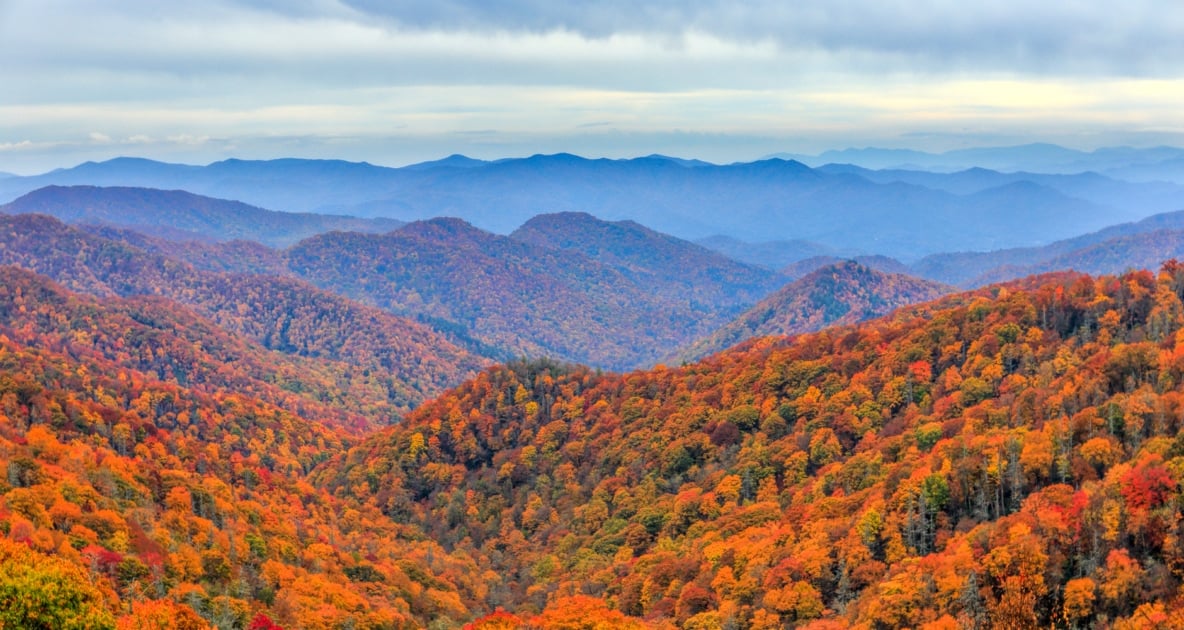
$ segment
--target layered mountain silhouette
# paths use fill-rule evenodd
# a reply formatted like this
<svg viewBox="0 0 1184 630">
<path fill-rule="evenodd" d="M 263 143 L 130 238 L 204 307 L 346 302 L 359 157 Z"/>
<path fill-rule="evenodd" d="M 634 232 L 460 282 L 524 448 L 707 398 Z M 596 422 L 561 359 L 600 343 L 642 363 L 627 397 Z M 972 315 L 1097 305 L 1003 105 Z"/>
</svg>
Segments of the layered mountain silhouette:
<svg viewBox="0 0 1184 630">
<path fill-rule="evenodd" d="M 221 241 L 237 239 L 255 241 L 272 246 L 286 246 L 313 235 L 330 231 L 386 232 L 400 227 L 404 222 L 390 219 L 360 219 L 355 217 L 289 213 L 266 210 L 235 201 L 209 198 L 182 191 L 121 187 L 69 186 L 49 186 L 29 193 L 0 207 L 0 213 L 13 214 L 36 213 L 50 215 L 72 224 L 93 224 L 132 228 L 140 232 L 180 241 L 195 239 Z"/>
<path fill-rule="evenodd" d="M 807 208 L 844 190 L 852 209 L 830 229 L 853 229 L 873 214 L 863 190 L 879 193 L 880 211 L 901 200 L 935 202 L 930 215 L 880 218 L 935 239 L 956 224 L 949 198 L 984 216 L 958 218 L 958 229 L 981 229 L 993 211 L 1005 222 L 1028 212 L 1035 223 L 1074 208 L 1109 213 L 1047 182 L 970 172 L 984 187 L 953 192 L 778 161 L 725 167 L 655 156 L 638 161 L 591 161 L 569 155 L 488 163 L 457 156 L 390 174 L 391 169 L 345 163 L 224 163 L 227 185 L 244 186 L 290 167 L 309 179 L 286 193 L 295 200 L 343 177 L 360 185 L 341 199 L 391 185 L 379 203 L 395 207 L 408 182 L 480 182 L 491 195 L 480 216 L 508 222 L 529 198 L 500 179 L 514 172 L 555 206 L 499 235 L 460 218 L 434 218 L 375 233 L 324 229 L 283 249 L 236 237 L 293 219 L 181 193 L 75 188 L 41 190 L 54 204 L 80 226 L 41 214 L 0 214 L 0 612 L 24 607 L 62 627 L 582 627 L 1172 627 L 1181 599 L 1184 444 L 1184 265 L 1157 260 L 1184 253 L 1184 213 L 1162 214 L 1034 248 L 927 257 L 911 268 L 968 285 L 1044 270 L 1147 267 L 1118 277 L 1057 272 L 951 294 L 949 286 L 896 273 L 904 264 L 882 255 L 835 261 L 818 252 L 772 268 L 770 251 L 751 265 L 616 215 L 607 221 L 569 207 L 556 173 L 603 195 L 646 207 L 638 166 L 657 190 L 693 170 L 680 196 L 703 194 L 707 205 L 682 211 L 709 225 L 728 187 L 765 180 L 769 231 L 785 202 Z M 210 177 L 206 168 L 124 162 L 114 166 L 163 178 Z M 432 188 L 432 203 L 475 202 L 477 189 Z M 682 350 L 693 363 L 647 367 Z M 81 200 L 118 197 L 86 209 Z"/>
<path fill-rule="evenodd" d="M 1073 269 L 1090 273 L 1116 273 L 1135 268 L 1154 268 L 1169 258 L 1178 257 L 1178 231 L 1184 229 L 1184 210 L 1154 215 L 1137 222 L 1120 224 L 1037 248 L 1018 248 L 985 252 L 946 253 L 928 256 L 918 261 L 910 267 L 915 274 L 945 282 L 965 286 L 980 286 L 991 282 L 1060 269 Z"/>
<path fill-rule="evenodd" d="M 485 162 L 458 157 L 397 169 L 361 163 L 287 159 L 260 162 L 229 160 L 204 166 L 174 165 L 129 158 L 86 164 L 31 177 L 0 179 L 0 196 L 14 197 L 47 185 L 136 186 L 187 190 L 197 194 L 232 199 L 274 210 L 391 218 L 407 221 L 454 215 L 486 230 L 507 234 L 538 214 L 583 211 L 608 220 L 631 220 L 687 240 L 722 235 L 747 241 L 807 240 L 844 252 L 876 253 L 910 259 L 942 251 L 987 250 L 1044 243 L 1177 207 L 1158 205 L 1173 194 L 1166 185 L 1089 181 L 1088 177 L 1064 179 L 1002 177 L 994 186 L 954 192 L 896 178 L 879 182 L 880 175 L 812 169 L 798 162 L 776 159 L 726 165 L 714 165 L 657 156 L 624 160 L 590 159 L 561 153 Z"/>
</svg>

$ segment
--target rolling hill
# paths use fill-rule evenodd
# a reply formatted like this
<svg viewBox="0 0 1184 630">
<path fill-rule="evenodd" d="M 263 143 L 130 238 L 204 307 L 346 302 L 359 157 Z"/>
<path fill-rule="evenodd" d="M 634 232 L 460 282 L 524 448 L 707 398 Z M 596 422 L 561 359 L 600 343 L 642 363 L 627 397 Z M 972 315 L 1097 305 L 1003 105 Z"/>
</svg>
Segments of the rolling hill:
<svg viewBox="0 0 1184 630">
<path fill-rule="evenodd" d="M 611 611 L 643 627 L 1041 627 L 1066 623 L 1080 626 L 1167 627 L 1183 607 L 1180 576 L 1168 568 L 1184 557 L 1174 535 L 1181 515 L 1181 425 L 1180 334 L 1184 270 L 1176 263 L 1159 272 L 1095 278 L 1066 275 L 1033 280 L 1032 287 L 994 287 L 900 310 L 890 318 L 784 339 L 764 339 L 686 367 L 614 375 L 538 362 L 496 367 L 320 467 L 313 480 L 343 500 L 378 501 L 391 517 L 415 524 L 447 549 L 478 558 L 481 567 L 500 577 L 498 600 L 507 607 L 473 627 L 511 627 L 541 609 L 582 607 L 586 624 Z"/>
<path fill-rule="evenodd" d="M 627 368 L 650 364 L 724 315 L 697 307 L 685 298 L 675 301 L 650 293 L 620 268 L 604 264 L 578 253 L 534 245 L 480 230 L 456 218 L 417 222 L 385 235 L 341 234 L 324 235 L 305 240 L 287 252 L 289 270 L 316 285 L 399 314 L 422 317 L 438 326 L 459 327 L 474 337 L 513 356 L 549 356 L 611 368 Z"/>
<path fill-rule="evenodd" d="M 467 352 L 426 326 L 313 287 L 298 279 L 260 275 L 216 273 L 198 270 L 186 263 L 151 253 L 125 243 L 96 236 L 42 215 L 0 216 L 0 264 L 17 265 L 48 276 L 71 289 L 103 297 L 148 295 L 165 297 L 189 306 L 229 332 L 247 337 L 269 349 L 331 363 L 343 382 L 357 388 L 356 405 L 367 410 L 371 422 L 385 423 L 436 393 L 456 384 L 487 363 L 485 358 Z"/>
<path fill-rule="evenodd" d="M 901 274 L 884 272 L 854 261 L 843 261 L 821 267 L 794 281 L 757 303 L 734 320 L 680 352 L 676 358 L 681 361 L 693 360 L 735 345 L 752 338 L 779 335 L 792 335 L 819 330 L 827 326 L 850 324 L 885 315 L 902 306 L 930 301 L 952 291 L 951 287 Z"/>
<path fill-rule="evenodd" d="M 621 269 L 644 290 L 667 299 L 702 305 L 702 310 L 726 312 L 739 305 L 747 306 L 779 287 L 784 279 L 765 269 L 741 263 L 699 245 L 657 232 L 631 221 L 607 222 L 584 213 L 561 213 L 535 216 L 510 234 L 510 238 L 537 246 L 580 253 L 601 263 Z"/>
<path fill-rule="evenodd" d="M 1091 273 L 1115 273 L 1134 268 L 1154 268 L 1164 261 L 1175 256 L 1172 252 L 1173 231 L 1184 229 L 1184 210 L 1153 215 L 1137 222 L 1123 223 L 1040 247 L 1009 249 L 985 252 L 956 252 L 930 255 L 911 265 L 912 272 L 921 276 L 961 286 L 977 286 L 991 282 L 1054 269 L 1074 268 Z M 1090 266 L 1088 261 L 1078 260 L 1077 253 L 1113 249 L 1107 257 L 1107 266 Z M 1144 252 L 1130 246 L 1133 242 L 1151 245 Z M 1082 253 L 1084 257 L 1097 259 L 1095 254 Z"/>
<path fill-rule="evenodd" d="M 1153 269 L 1167 260 L 1184 258 L 1184 230 L 1161 229 L 1153 231 L 1118 236 L 1055 256 L 1037 263 L 1025 265 L 1004 265 L 992 268 L 968 282 L 968 286 L 980 286 L 1024 276 L 1059 270 L 1071 270 L 1093 274 L 1118 274 L 1134 269 Z"/>
<path fill-rule="evenodd" d="M 400 227 L 404 222 L 388 219 L 361 219 L 353 217 L 277 212 L 251 206 L 240 202 L 209 198 L 179 190 L 159 190 L 144 188 L 80 186 L 50 186 L 33 191 L 0 207 L 0 214 L 46 214 L 72 224 L 92 224 L 131 228 L 137 231 L 175 241 L 198 240 L 227 241 L 236 239 L 254 241 L 275 247 L 287 246 L 312 235 L 336 230 L 368 232 L 386 232 Z"/>
</svg>

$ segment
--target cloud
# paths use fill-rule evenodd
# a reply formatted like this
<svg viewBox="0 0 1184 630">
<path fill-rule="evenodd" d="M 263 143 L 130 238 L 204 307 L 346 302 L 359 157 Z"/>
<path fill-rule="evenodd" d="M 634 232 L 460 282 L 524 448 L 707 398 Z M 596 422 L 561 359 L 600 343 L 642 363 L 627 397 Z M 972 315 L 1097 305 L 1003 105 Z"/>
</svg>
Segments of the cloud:
<svg viewBox="0 0 1184 630">
<path fill-rule="evenodd" d="M 1183 70 L 1175 61 L 1184 49 L 1184 5 L 1174 0 L 1132 0 L 1119 4 L 1070 0 L 967 2 L 960 0 L 755 0 L 687 0 L 564 2 L 541 0 L 511 0 L 494 3 L 478 0 L 439 0 L 432 2 L 373 0 L 345 0 L 345 4 L 362 14 L 413 30 L 528 33 L 571 32 L 590 39 L 604 39 L 625 34 L 676 40 L 688 33 L 700 33 L 731 42 L 773 41 L 786 53 L 821 52 L 874 66 L 889 65 L 903 71 L 1003 71 L 1017 73 L 1100 73 L 1129 76 L 1178 76 Z"/>
<path fill-rule="evenodd" d="M 615 155 L 702 149 L 700 156 L 729 161 L 787 149 L 811 150 L 905 138 L 945 138 L 960 131 L 984 138 L 1120 138 L 1122 133 L 1179 133 L 1184 127 L 1178 103 L 1184 102 L 1184 4 L 1171 0 L 1131 0 L 1119 6 L 1078 0 L 955 2 L 951 0 L 657 0 L 652 2 L 509 0 L 497 3 L 474 0 L 217 0 L 183 3 L 148 0 L 0 0 L 0 147 L 25 140 L 58 151 L 118 151 L 217 158 L 220 150 L 265 157 L 268 151 L 301 151 L 382 162 L 424 159 L 466 150 L 536 152 L 550 149 Z"/>
</svg>

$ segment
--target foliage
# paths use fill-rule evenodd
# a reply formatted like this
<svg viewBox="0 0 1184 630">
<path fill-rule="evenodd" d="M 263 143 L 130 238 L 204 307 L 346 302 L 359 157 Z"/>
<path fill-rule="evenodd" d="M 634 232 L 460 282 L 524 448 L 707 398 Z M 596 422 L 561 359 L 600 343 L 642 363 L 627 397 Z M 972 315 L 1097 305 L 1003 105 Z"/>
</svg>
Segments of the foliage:
<svg viewBox="0 0 1184 630">
<path fill-rule="evenodd" d="M 488 362 L 464 350 L 422 324 L 356 303 L 290 277 L 204 272 L 184 262 L 144 251 L 140 247 L 90 234 L 40 215 L 0 216 L 0 263 L 14 264 L 48 276 L 71 289 L 99 296 L 158 296 L 182 303 L 231 335 L 240 336 L 293 359 L 270 357 L 268 361 L 292 366 L 282 381 L 299 381 L 304 373 L 312 376 L 303 383 L 284 383 L 287 388 L 305 397 L 332 401 L 335 407 L 387 421 L 473 373 Z M 164 245 L 144 237 L 135 237 L 137 243 L 184 253 L 193 251 L 195 247 Z"/>
<path fill-rule="evenodd" d="M 487 233 L 455 218 L 415 222 L 386 235 L 332 234 L 307 239 L 287 252 L 289 270 L 312 283 L 397 314 L 418 316 L 455 324 L 486 344 L 502 349 L 507 357 L 548 356 L 615 369 L 630 369 L 651 364 L 726 321 L 739 307 L 755 298 L 758 273 L 734 271 L 732 277 L 715 279 L 712 283 L 667 283 L 664 290 L 657 290 L 658 279 L 680 273 L 681 268 L 709 267 L 718 255 L 687 244 L 702 260 L 622 260 L 609 256 L 606 263 L 555 243 L 546 245 Z M 598 239 L 596 232 L 581 224 L 573 237 L 582 240 Z M 739 291 L 743 297 L 729 296 L 729 291 Z"/>
<path fill-rule="evenodd" d="M 115 627 L 113 617 L 108 609 L 105 595 L 91 583 L 85 571 L 70 562 L 34 551 L 24 544 L 0 538 L 0 609 L 0 628 L 19 628 L 33 630 L 95 630 Z"/>
<path fill-rule="evenodd" d="M 1001 627 L 1120 625 L 1155 606 L 1179 611 L 1184 548 L 1179 544 L 1184 466 L 1184 353 L 1184 266 L 1169 262 L 1158 275 L 1139 271 L 1120 277 L 1052 276 L 950 297 L 859 326 L 833 328 L 789 340 L 765 339 L 687 367 L 610 376 L 545 361 L 495 368 L 419 409 L 402 425 L 382 431 L 316 472 L 313 479 L 341 497 L 378 504 L 392 518 L 411 522 L 452 551 L 463 551 L 503 578 L 489 595 L 513 611 L 548 608 L 574 592 L 598 597 L 611 609 L 656 623 L 698 627 L 774 627 L 820 622 L 879 627 L 989 623 Z M 376 486 L 359 482 L 378 473 Z"/>
<path fill-rule="evenodd" d="M 470 558 L 447 553 L 414 530 L 393 522 L 372 506 L 337 500 L 307 483 L 305 474 L 356 438 L 338 424 L 304 419 L 299 412 L 319 420 L 346 413 L 329 405 L 291 404 L 270 384 L 252 376 L 248 347 L 187 314 L 166 309 L 152 301 L 98 300 L 70 293 L 28 272 L 2 267 L 0 279 L 0 533 L 4 551 L 2 600 L 9 627 L 114 627 L 154 628 L 244 627 L 262 611 L 279 626 L 315 628 L 351 625 L 361 628 L 416 627 L 435 619 L 466 620 L 485 593 L 483 579 Z"/>
<path fill-rule="evenodd" d="M 735 319 L 681 352 L 681 359 L 695 359 L 740 343 L 750 338 L 774 335 L 791 335 L 814 331 L 833 325 L 850 324 L 885 315 L 903 306 L 933 300 L 953 290 L 941 284 L 901 274 L 884 272 L 854 261 L 841 261 L 817 269 L 761 300 Z"/>
</svg>

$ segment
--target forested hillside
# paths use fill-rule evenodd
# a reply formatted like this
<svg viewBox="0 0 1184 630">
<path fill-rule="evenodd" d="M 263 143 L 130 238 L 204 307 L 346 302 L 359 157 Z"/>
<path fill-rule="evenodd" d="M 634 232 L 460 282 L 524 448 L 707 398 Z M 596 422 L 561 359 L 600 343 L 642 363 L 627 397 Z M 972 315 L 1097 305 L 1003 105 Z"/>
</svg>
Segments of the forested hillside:
<svg viewBox="0 0 1184 630">
<path fill-rule="evenodd" d="M 316 288 L 298 279 L 261 275 L 203 272 L 184 262 L 86 232 L 41 215 L 0 216 L 0 264 L 14 264 L 46 275 L 72 289 L 100 296 L 158 295 L 185 304 L 231 333 L 243 335 L 274 351 L 334 363 L 341 378 L 371 392 L 365 399 L 375 399 L 378 406 L 369 417 L 388 420 L 471 375 L 489 361 L 459 347 L 426 326 Z"/>
<path fill-rule="evenodd" d="M 391 316 L 287 278 L 212 273 L 41 217 L 7 217 L 0 233 L 4 259 L 53 274 L 90 295 L 77 294 L 27 270 L 0 267 L 0 559 L 0 620 L 20 628 L 32 610 L 56 627 L 306 628 L 475 627 L 779 628 L 784 627 L 1174 627 L 1184 577 L 1184 265 L 1120 276 L 1046 275 L 905 307 L 883 318 L 790 337 L 763 337 L 690 365 L 616 375 L 542 359 L 494 367 L 406 414 L 398 425 L 370 429 L 405 411 L 391 398 L 402 382 L 382 361 L 384 344 L 407 338 Z M 816 292 L 837 304 L 862 294 L 839 280 L 879 274 L 848 262 L 817 273 Z M 419 225 L 416 239 L 452 234 L 462 258 L 475 256 L 463 237 L 491 239 L 458 221 Z M 868 308 L 886 297 L 863 295 Z"/>
<path fill-rule="evenodd" d="M 688 296 L 676 298 L 649 290 L 618 267 L 600 262 L 580 253 L 539 246 L 483 231 L 457 219 L 437 219 L 415 223 L 385 235 L 335 234 L 309 238 L 286 252 L 289 270 L 314 284 L 395 313 L 421 317 L 438 325 L 456 327 L 511 356 L 551 356 L 612 369 L 626 369 L 649 365 L 723 321 L 727 310 L 708 304 L 695 304 Z"/>
<path fill-rule="evenodd" d="M 614 376 L 542 362 L 495 368 L 323 466 L 313 477 L 337 496 L 370 502 L 397 520 L 417 524 L 448 549 L 465 551 L 501 577 L 491 602 L 527 614 L 576 592 L 649 624 L 699 628 L 860 627 L 1154 627 L 1178 618 L 1184 549 L 1179 543 L 1184 473 L 1184 342 L 1184 268 L 1173 262 L 1159 272 L 1095 278 L 1064 275 L 952 297 L 858 326 L 833 328 L 785 342 L 765 340 L 687 367 Z"/>
<path fill-rule="evenodd" d="M 901 274 L 884 272 L 854 261 L 843 261 L 823 266 L 778 290 L 711 334 L 697 341 L 681 351 L 676 358 L 683 361 L 698 358 L 727 348 L 752 338 L 775 335 L 789 335 L 815 331 L 831 325 L 850 324 L 885 315 L 900 307 L 931 300 L 954 290 L 945 285 Z"/>
<path fill-rule="evenodd" d="M 463 621 L 484 595 L 484 579 L 469 560 L 444 553 L 439 546 L 366 505 L 340 502 L 307 483 L 304 475 L 357 437 L 338 428 L 351 416 L 347 399 L 326 397 L 311 367 L 246 348 L 205 323 L 153 299 L 99 301 L 71 294 L 43 278 L 9 267 L 0 268 L 0 471 L 0 562 L 0 627 L 111 628 L 118 617 L 121 628 L 241 628 L 271 620 L 290 628 L 415 628 L 436 620 Z"/>
</svg>

